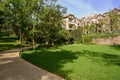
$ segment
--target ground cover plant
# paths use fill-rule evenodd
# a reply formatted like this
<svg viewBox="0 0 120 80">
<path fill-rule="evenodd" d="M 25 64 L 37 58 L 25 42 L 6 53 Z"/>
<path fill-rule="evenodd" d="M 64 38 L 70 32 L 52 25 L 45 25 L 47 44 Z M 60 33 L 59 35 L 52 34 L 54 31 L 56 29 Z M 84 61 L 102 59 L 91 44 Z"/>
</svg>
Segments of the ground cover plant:
<svg viewBox="0 0 120 80">
<path fill-rule="evenodd" d="M 35 53 L 33 50 L 27 50 L 23 52 L 22 53 L 22 58 L 30 62 L 35 65 L 53 73 L 61 76 L 67 80 L 119 80 L 120 78 L 120 46 L 115 46 L 97 45 L 87 45 L 75 44 L 73 45 L 66 45 L 55 48 L 37 48 Z"/>
</svg>

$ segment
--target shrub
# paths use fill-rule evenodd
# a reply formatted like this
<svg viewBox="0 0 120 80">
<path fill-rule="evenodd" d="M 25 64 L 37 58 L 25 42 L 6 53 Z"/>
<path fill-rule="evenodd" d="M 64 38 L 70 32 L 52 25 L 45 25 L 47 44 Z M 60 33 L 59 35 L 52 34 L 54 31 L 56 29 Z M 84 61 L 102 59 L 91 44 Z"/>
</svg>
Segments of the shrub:
<svg viewBox="0 0 120 80">
<path fill-rule="evenodd" d="M 58 33 L 58 34 L 56 42 L 58 44 L 64 44 L 69 43 L 70 38 L 71 40 L 71 35 L 70 34 L 67 30 L 63 29 Z"/>
<path fill-rule="evenodd" d="M 90 43 L 91 42 L 93 38 L 100 38 L 113 37 L 120 35 L 116 33 L 104 33 L 94 34 L 96 33 L 92 34 L 83 35 L 84 41 L 86 43 Z"/>
<path fill-rule="evenodd" d="M 70 32 L 71 35 L 74 40 L 77 41 L 81 39 L 82 39 L 82 35 L 83 31 L 82 28 L 79 28 L 75 30 Z"/>
</svg>

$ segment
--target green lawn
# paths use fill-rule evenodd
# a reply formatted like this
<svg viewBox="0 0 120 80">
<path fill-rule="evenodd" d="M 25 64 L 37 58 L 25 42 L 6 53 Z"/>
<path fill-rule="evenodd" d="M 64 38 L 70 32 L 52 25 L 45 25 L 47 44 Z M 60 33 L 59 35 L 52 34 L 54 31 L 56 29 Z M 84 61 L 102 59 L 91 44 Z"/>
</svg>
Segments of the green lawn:
<svg viewBox="0 0 120 80">
<path fill-rule="evenodd" d="M 19 41 L 16 37 L 8 36 L 0 36 L 0 51 L 11 49 L 23 47 L 24 46 L 21 46 Z"/>
<path fill-rule="evenodd" d="M 34 52 L 31 50 L 24 51 L 22 54 L 22 58 L 23 58 L 28 61 L 40 67 L 53 73 L 61 76 L 67 80 L 120 80 L 120 46 L 115 46 L 97 45 L 87 45 L 76 44 L 72 45 L 69 45 L 61 46 L 57 48 L 38 48 L 36 52 Z"/>
</svg>

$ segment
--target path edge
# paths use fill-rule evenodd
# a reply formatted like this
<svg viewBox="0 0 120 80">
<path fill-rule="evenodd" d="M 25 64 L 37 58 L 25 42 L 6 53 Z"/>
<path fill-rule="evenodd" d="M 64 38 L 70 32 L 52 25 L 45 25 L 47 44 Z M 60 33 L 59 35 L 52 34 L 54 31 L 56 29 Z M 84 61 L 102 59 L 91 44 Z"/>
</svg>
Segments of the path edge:
<svg viewBox="0 0 120 80">
<path fill-rule="evenodd" d="M 66 79 L 56 74 L 50 72 L 46 70 L 35 65 L 25 60 L 21 57 L 23 51 L 28 50 L 33 48 L 31 47 L 23 47 L 25 48 L 20 48 L 19 51 L 19 58 L 20 58 L 26 62 L 36 67 L 37 68 L 42 69 L 44 71 L 56 76 L 57 77 L 61 78 L 62 80 L 66 80 Z"/>
</svg>

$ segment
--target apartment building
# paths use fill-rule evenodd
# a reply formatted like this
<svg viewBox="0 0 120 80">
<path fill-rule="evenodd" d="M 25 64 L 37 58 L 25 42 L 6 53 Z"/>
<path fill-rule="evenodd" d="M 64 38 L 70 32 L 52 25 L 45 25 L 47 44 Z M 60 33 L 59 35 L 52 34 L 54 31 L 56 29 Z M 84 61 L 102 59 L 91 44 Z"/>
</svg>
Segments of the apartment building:
<svg viewBox="0 0 120 80">
<path fill-rule="evenodd" d="M 62 20 L 63 24 L 62 26 L 67 30 L 70 31 L 77 29 L 78 29 L 79 25 L 79 19 L 77 18 L 72 14 L 68 14 L 64 16 Z"/>
<path fill-rule="evenodd" d="M 102 31 L 103 32 L 107 32 L 111 31 L 111 16 L 110 18 L 109 12 L 107 12 L 103 14 L 94 14 L 90 16 L 85 17 L 81 19 L 76 18 L 73 14 L 68 14 L 64 16 L 62 20 L 63 24 L 62 26 L 67 30 L 70 31 L 77 29 L 80 27 L 84 27 L 84 29 L 87 25 L 88 26 L 94 25 L 94 31 L 98 33 Z M 120 9 L 114 8 L 116 9 L 111 10 L 114 11 L 116 12 L 116 15 L 120 16 L 120 10 Z M 119 30 L 120 28 L 120 23 L 118 24 L 119 26 Z M 85 31 L 88 33 L 89 33 L 89 31 Z M 119 23 L 120 21 L 120 17 L 119 18 Z"/>
</svg>

